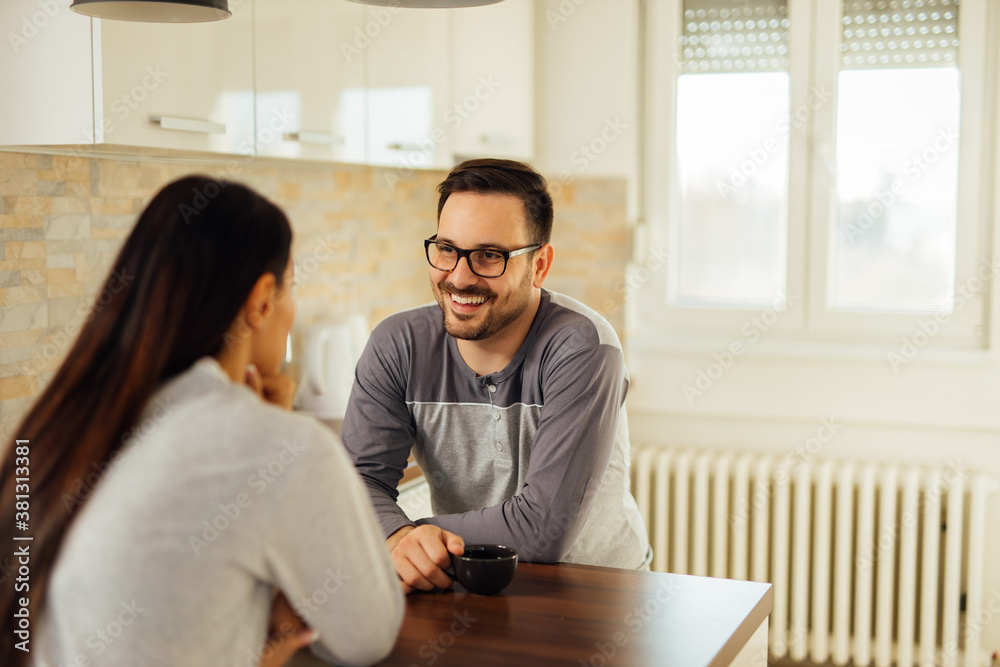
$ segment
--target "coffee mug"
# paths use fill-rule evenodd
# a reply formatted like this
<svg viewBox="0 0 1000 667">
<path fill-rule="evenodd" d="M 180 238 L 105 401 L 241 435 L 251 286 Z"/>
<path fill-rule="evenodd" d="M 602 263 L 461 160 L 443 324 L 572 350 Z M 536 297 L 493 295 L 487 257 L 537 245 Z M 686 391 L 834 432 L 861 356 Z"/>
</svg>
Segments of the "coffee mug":
<svg viewBox="0 0 1000 667">
<path fill-rule="evenodd" d="M 451 555 L 454 574 L 448 573 L 453 579 L 458 581 L 468 592 L 483 595 L 492 595 L 498 593 L 508 586 L 512 579 L 516 569 L 518 558 L 517 553 L 514 549 L 501 545 L 467 545 L 462 555 Z"/>
</svg>

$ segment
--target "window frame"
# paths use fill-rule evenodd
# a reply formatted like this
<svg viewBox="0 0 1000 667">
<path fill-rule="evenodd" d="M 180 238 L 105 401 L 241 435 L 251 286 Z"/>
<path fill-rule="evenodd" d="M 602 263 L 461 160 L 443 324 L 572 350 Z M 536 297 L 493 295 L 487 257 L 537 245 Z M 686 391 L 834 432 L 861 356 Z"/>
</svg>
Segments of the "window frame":
<svg viewBox="0 0 1000 667">
<path fill-rule="evenodd" d="M 790 110 L 810 108 L 808 120 L 789 131 L 789 170 L 786 289 L 790 302 L 765 333 L 787 340 L 832 343 L 885 343 L 913 333 L 933 312 L 865 312 L 831 309 L 827 295 L 836 217 L 836 183 L 832 174 L 836 152 L 837 83 L 841 59 L 842 3 L 825 0 L 788 0 Z M 677 95 L 680 55 L 679 37 L 683 34 L 683 0 L 649 0 L 645 5 L 645 62 L 647 93 L 645 108 L 647 149 L 643 168 L 648 186 L 642 195 L 648 216 L 637 232 L 637 263 L 649 262 L 651 248 L 668 255 L 666 270 L 658 271 L 637 290 L 630 311 L 630 325 L 641 340 L 645 332 L 670 345 L 708 336 L 731 336 L 769 307 L 698 307 L 678 305 L 676 295 L 680 262 L 670 251 L 679 247 L 680 191 L 678 160 L 675 148 Z M 996 73 L 996 51 L 987 40 L 999 12 L 988 10 L 988 0 L 963 0 L 959 14 L 961 92 L 955 285 L 959 287 L 976 274 L 982 261 L 992 260 L 992 190 L 995 179 L 996 84 L 989 78 Z M 934 338 L 952 348 L 983 349 L 989 340 L 990 280 L 975 297 L 951 313 Z M 831 99 L 813 110 L 809 106 L 813 90 L 825 90 L 831 90 Z M 876 346 L 884 356 L 885 345 Z"/>
</svg>

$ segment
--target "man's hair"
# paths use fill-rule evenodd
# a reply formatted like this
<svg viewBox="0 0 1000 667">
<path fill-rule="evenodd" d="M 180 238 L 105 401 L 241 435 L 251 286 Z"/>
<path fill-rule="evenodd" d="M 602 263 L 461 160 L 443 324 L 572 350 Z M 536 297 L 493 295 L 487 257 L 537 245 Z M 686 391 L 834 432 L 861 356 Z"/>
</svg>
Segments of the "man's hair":
<svg viewBox="0 0 1000 667">
<path fill-rule="evenodd" d="M 553 203 L 547 188 L 546 179 L 530 166 L 520 162 L 502 159 L 484 158 L 465 161 L 454 167 L 445 180 L 439 185 L 438 220 L 449 196 L 455 192 L 472 192 L 482 194 L 503 194 L 515 196 L 522 201 L 531 244 L 542 244 L 550 241 L 553 217 Z"/>
</svg>

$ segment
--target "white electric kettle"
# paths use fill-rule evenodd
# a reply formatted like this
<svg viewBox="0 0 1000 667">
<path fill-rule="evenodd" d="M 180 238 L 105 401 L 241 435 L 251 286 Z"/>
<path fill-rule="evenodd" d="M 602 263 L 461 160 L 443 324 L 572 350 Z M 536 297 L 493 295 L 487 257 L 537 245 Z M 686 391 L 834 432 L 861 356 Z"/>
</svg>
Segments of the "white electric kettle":
<svg viewBox="0 0 1000 667">
<path fill-rule="evenodd" d="M 360 314 L 353 314 L 336 321 L 310 327 L 305 331 L 303 351 L 300 361 L 300 379 L 295 401 L 296 408 L 324 420 L 340 420 L 344 417 L 353 383 L 356 365 L 368 341 L 369 331 L 367 320 Z"/>
</svg>

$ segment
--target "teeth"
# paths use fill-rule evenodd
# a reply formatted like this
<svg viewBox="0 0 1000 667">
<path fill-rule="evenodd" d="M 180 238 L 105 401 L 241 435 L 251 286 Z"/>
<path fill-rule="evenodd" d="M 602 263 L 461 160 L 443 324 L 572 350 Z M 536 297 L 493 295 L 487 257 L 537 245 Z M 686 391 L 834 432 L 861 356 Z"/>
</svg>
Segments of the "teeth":
<svg viewBox="0 0 1000 667">
<path fill-rule="evenodd" d="M 454 302 L 465 305 L 474 304 L 480 304 L 486 301 L 486 297 L 479 296 L 475 297 L 462 297 L 452 294 L 451 297 Z"/>
</svg>

